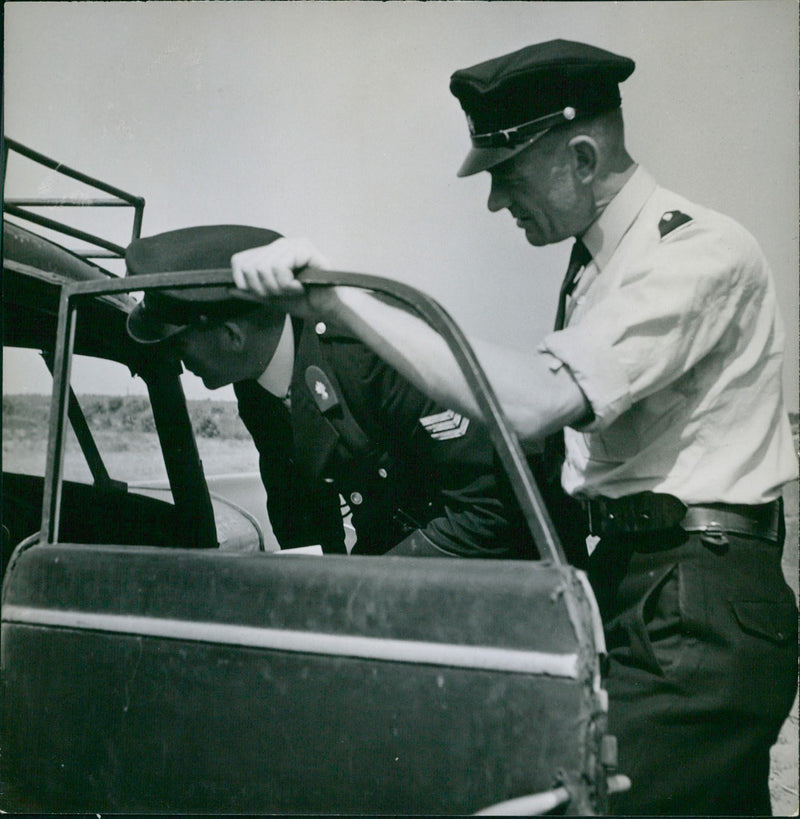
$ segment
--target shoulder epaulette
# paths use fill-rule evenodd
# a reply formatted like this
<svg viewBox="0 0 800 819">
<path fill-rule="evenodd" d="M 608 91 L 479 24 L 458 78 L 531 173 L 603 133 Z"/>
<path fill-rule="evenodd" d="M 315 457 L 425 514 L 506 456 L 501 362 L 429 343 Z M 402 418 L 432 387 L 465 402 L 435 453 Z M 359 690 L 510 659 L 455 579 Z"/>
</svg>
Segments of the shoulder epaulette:
<svg viewBox="0 0 800 819">
<path fill-rule="evenodd" d="M 692 217 L 678 210 L 666 211 L 661 218 L 658 227 L 662 239 L 671 232 L 682 225 L 692 221 Z"/>
</svg>

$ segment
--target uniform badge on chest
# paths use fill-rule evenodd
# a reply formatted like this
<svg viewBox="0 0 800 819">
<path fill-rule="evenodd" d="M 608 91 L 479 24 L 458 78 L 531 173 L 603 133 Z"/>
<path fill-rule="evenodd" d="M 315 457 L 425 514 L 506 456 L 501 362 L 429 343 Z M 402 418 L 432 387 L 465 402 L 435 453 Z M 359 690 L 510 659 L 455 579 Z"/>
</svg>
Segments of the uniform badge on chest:
<svg viewBox="0 0 800 819">
<path fill-rule="evenodd" d="M 327 374 L 319 366 L 313 365 L 307 368 L 305 372 L 305 382 L 320 412 L 325 413 L 339 406 L 339 400 L 335 390 Z"/>
</svg>

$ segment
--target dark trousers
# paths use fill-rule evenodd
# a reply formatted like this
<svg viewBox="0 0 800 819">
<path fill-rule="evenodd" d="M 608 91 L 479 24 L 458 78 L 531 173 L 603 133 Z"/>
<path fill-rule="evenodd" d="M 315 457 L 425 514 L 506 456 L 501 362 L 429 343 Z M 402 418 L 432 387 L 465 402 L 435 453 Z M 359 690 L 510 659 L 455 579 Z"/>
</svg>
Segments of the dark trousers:
<svg viewBox="0 0 800 819">
<path fill-rule="evenodd" d="M 618 738 L 619 771 L 632 779 L 632 790 L 612 798 L 610 812 L 617 815 L 771 815 L 768 781 L 770 750 L 791 707 L 797 684 L 797 610 L 793 593 L 785 583 L 781 569 L 782 544 L 731 535 L 713 539 L 674 530 L 646 535 L 624 536 L 602 540 L 590 559 L 589 574 L 605 624 L 608 654 L 606 685 L 609 695 L 609 732 Z"/>
</svg>

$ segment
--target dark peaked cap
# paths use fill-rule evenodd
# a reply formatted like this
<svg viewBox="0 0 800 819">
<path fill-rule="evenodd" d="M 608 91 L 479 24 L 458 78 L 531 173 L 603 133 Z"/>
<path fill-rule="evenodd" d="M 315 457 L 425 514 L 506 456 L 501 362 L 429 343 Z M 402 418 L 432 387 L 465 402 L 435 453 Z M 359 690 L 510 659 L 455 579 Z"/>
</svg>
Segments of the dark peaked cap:
<svg viewBox="0 0 800 819">
<path fill-rule="evenodd" d="M 551 128 L 578 118 L 617 108 L 621 102 L 618 85 L 630 76 L 636 66 L 632 60 L 586 44 L 564 40 L 553 40 L 528 47 L 453 73 L 449 89 L 459 100 L 468 120 L 473 147 L 458 172 L 458 176 L 467 176 L 489 168 L 513 156 Z"/>
<path fill-rule="evenodd" d="M 210 270 L 230 268 L 231 255 L 241 251 L 269 244 L 282 236 L 273 230 L 237 225 L 215 225 L 179 229 L 135 240 L 126 249 L 125 258 L 128 276 L 162 272 Z M 190 325 L 231 318 L 254 308 L 253 300 L 239 298 L 227 287 L 204 287 L 168 290 L 148 291 L 143 301 L 128 316 L 127 329 L 133 339 L 142 343 L 156 343 L 175 335 Z"/>
</svg>

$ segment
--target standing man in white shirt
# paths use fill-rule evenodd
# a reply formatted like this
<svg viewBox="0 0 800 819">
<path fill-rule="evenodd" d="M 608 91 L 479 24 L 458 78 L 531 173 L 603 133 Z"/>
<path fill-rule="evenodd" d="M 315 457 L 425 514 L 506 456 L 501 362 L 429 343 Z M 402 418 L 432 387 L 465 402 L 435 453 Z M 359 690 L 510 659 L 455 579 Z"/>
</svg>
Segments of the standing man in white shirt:
<svg viewBox="0 0 800 819">
<path fill-rule="evenodd" d="M 507 414 L 524 440 L 549 439 L 549 452 L 562 455 L 560 484 L 583 508 L 586 533 L 600 538 L 587 569 L 603 614 L 608 650 L 609 729 L 619 740 L 619 767 L 634 783 L 613 808 L 620 814 L 769 815 L 769 751 L 790 709 L 797 683 L 797 607 L 780 569 L 784 532 L 781 486 L 797 477 L 797 463 L 782 395 L 781 374 L 784 339 L 770 270 L 755 240 L 736 222 L 662 188 L 626 151 L 619 85 L 634 71 L 634 61 L 585 44 L 559 40 L 534 45 L 453 73 L 450 87 L 467 115 L 473 146 L 458 175 L 488 171 L 492 179 L 488 208 L 509 211 L 531 245 L 540 246 L 576 238 L 553 329 L 534 352 L 524 353 L 474 343 Z M 324 259 L 306 240 L 286 240 L 232 258 L 236 284 L 344 323 L 430 396 L 477 418 L 479 412 L 447 348 L 412 315 L 348 289 L 304 289 L 292 272 L 306 265 L 324 266 Z"/>
</svg>

